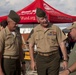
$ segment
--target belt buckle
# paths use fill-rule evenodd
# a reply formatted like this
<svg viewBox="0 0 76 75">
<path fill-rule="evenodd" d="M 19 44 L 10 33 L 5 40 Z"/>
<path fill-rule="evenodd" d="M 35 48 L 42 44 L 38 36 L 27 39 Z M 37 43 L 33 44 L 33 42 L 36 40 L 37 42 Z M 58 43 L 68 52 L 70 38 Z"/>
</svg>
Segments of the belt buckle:
<svg viewBox="0 0 76 75">
<path fill-rule="evenodd" d="M 39 55 L 45 56 L 49 56 L 54 54 L 57 53 L 56 50 L 55 52 L 45 53 L 38 52 Z"/>
<path fill-rule="evenodd" d="M 38 54 L 44 56 L 48 56 L 52 54 L 47 54 L 38 52 Z"/>
<path fill-rule="evenodd" d="M 10 59 L 17 59 L 17 57 L 14 57 L 10 56 Z"/>
<path fill-rule="evenodd" d="M 49 54 L 43 54 L 43 56 L 49 56 Z"/>
</svg>

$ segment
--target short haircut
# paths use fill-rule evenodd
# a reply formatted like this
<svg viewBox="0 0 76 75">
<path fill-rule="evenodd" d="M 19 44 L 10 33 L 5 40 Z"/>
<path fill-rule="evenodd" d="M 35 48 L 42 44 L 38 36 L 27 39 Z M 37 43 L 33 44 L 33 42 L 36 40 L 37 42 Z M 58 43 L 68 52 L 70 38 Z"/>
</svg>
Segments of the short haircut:
<svg viewBox="0 0 76 75">
<path fill-rule="evenodd" d="M 1 23 L 1 25 L 4 29 L 8 24 L 7 20 L 3 20 Z"/>
</svg>

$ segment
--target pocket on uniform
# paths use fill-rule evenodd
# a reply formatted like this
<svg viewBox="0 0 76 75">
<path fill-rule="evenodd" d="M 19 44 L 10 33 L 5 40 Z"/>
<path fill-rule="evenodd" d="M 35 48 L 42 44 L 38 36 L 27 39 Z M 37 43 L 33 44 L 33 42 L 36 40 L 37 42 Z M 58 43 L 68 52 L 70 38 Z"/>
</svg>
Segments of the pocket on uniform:
<svg viewBox="0 0 76 75">
<path fill-rule="evenodd" d="M 11 45 L 15 42 L 11 40 L 10 41 L 8 40 L 4 42 L 6 43 L 5 44 L 6 46 Z"/>
<path fill-rule="evenodd" d="M 35 38 L 35 42 L 38 43 L 42 41 L 43 37 L 44 36 L 38 36 L 38 34 Z"/>
<path fill-rule="evenodd" d="M 50 45 L 51 44 L 55 44 L 56 40 L 56 36 L 52 35 L 50 36 L 48 36 L 47 39 Z"/>
</svg>

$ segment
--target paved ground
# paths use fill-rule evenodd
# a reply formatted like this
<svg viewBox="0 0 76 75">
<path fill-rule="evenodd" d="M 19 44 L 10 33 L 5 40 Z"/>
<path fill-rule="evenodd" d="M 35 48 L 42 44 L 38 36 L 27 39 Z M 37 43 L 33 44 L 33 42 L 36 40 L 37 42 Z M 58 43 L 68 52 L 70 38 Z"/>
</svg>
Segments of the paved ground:
<svg viewBox="0 0 76 75">
<path fill-rule="evenodd" d="M 26 71 L 26 75 L 38 75 L 36 71 Z"/>
<path fill-rule="evenodd" d="M 27 70 L 26 75 L 37 75 L 37 72 L 35 71 L 28 71 Z"/>
<path fill-rule="evenodd" d="M 26 75 L 37 75 L 37 71 L 31 71 L 30 66 L 30 61 L 26 61 Z"/>
</svg>

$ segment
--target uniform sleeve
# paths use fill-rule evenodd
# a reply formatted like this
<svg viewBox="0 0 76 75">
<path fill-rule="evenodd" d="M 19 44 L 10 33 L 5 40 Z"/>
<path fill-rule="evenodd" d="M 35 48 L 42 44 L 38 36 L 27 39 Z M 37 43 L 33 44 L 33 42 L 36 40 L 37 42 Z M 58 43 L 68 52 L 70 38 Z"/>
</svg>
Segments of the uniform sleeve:
<svg viewBox="0 0 76 75">
<path fill-rule="evenodd" d="M 67 39 L 67 38 L 58 26 L 57 28 L 57 32 L 56 30 L 57 34 L 58 43 L 60 43 Z"/>
<path fill-rule="evenodd" d="M 33 29 L 29 35 L 28 39 L 27 39 L 29 43 L 30 43 L 34 44 L 35 42 L 34 35 L 34 31 Z"/>
<path fill-rule="evenodd" d="M 0 52 L 2 52 L 4 48 L 5 43 L 4 42 L 4 36 L 3 32 L 0 32 Z"/>
</svg>

